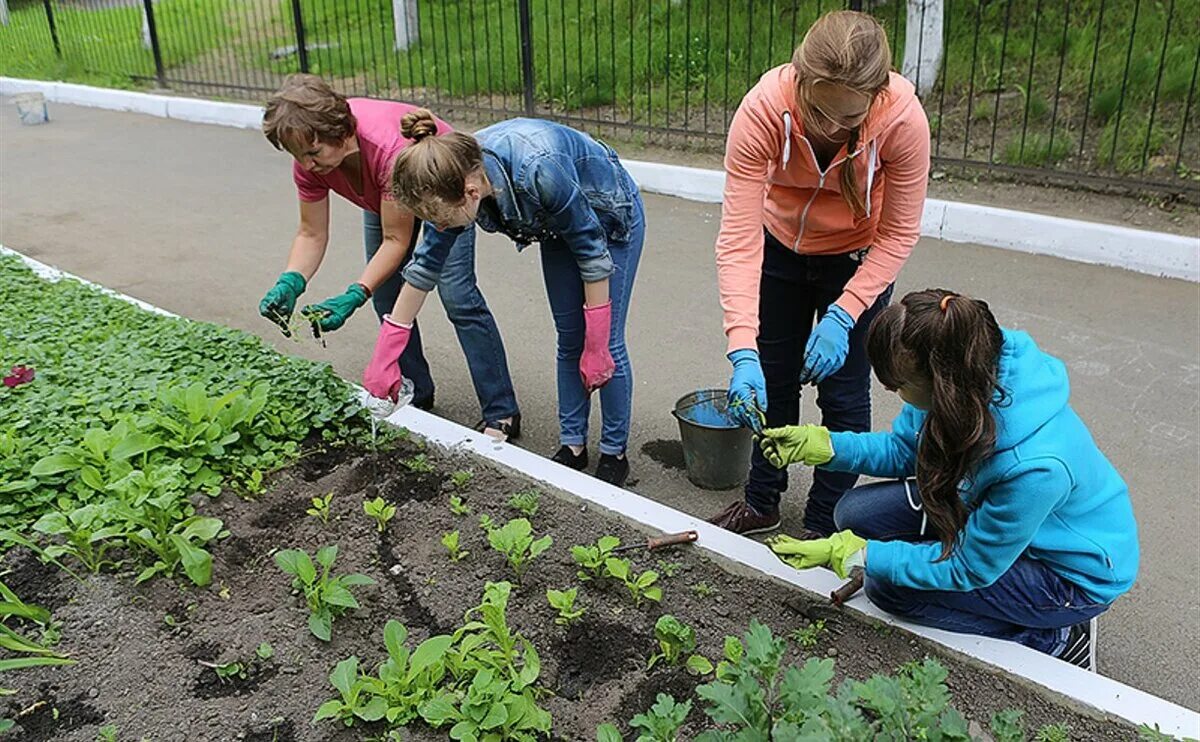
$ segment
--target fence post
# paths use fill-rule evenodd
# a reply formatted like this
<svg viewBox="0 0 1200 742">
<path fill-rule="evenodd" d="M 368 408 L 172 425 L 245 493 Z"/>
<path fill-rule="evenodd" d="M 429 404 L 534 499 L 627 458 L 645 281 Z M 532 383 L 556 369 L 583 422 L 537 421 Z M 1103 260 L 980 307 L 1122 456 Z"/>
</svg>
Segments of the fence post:
<svg viewBox="0 0 1200 742">
<path fill-rule="evenodd" d="M 163 62 L 162 53 L 155 20 L 153 6 L 153 0 L 143 0 L 145 30 L 148 36 L 155 66 L 155 72 L 157 83 L 160 88 L 166 88 L 165 75 L 165 70 Z"/>
<path fill-rule="evenodd" d="M 522 77 L 524 101 L 524 111 L 527 116 L 533 116 L 535 112 L 534 97 L 535 88 L 533 50 L 532 26 L 530 0 L 518 0 L 519 19 L 519 30 L 521 46 Z"/>
<path fill-rule="evenodd" d="M 42 0 L 46 14 L 54 48 L 57 56 L 61 59 L 62 53 L 60 41 L 58 35 L 51 2 L 51 0 Z"/>
<path fill-rule="evenodd" d="M 392 0 L 392 7 L 394 34 L 394 50 L 408 50 L 412 44 L 417 43 L 419 32 L 419 16 L 417 6 L 418 0 Z"/>
<path fill-rule="evenodd" d="M 9 23 L 9 12 L 7 0 L 0 0 L 0 25 L 5 25 L 6 27 Z"/>
<path fill-rule="evenodd" d="M 305 38 L 305 33 L 300 0 L 292 0 L 291 3 L 300 68 L 301 73 L 309 73 L 309 64 Z"/>
</svg>

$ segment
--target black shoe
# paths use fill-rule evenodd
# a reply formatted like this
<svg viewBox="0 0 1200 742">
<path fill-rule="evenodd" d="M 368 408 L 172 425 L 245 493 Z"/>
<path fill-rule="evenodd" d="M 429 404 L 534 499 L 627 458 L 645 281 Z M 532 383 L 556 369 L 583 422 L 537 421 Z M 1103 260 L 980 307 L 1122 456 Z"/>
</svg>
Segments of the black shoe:
<svg viewBox="0 0 1200 742">
<path fill-rule="evenodd" d="M 552 461 L 568 467 L 577 471 L 585 469 L 588 465 L 588 454 L 586 448 L 578 455 L 574 453 L 569 446 L 563 445 L 551 458 Z"/>
<path fill-rule="evenodd" d="M 512 416 L 512 421 L 509 423 L 498 421 L 494 421 L 482 420 L 477 423 L 474 429 L 478 432 L 482 433 L 489 428 L 499 431 L 505 436 L 504 441 L 511 442 L 518 440 L 521 435 L 521 415 L 517 413 Z"/>
<path fill-rule="evenodd" d="M 425 411 L 430 411 L 434 405 L 434 394 L 432 393 L 427 397 L 418 398 L 414 397 L 411 404 L 416 408 Z"/>
<path fill-rule="evenodd" d="M 629 473 L 630 468 L 627 456 L 620 457 L 601 453 L 595 476 L 598 479 L 618 487 L 623 487 Z"/>
<path fill-rule="evenodd" d="M 1065 648 L 1057 655 L 1059 659 L 1095 673 L 1095 644 L 1094 625 L 1095 619 L 1092 620 L 1071 626 L 1068 635 Z"/>
</svg>

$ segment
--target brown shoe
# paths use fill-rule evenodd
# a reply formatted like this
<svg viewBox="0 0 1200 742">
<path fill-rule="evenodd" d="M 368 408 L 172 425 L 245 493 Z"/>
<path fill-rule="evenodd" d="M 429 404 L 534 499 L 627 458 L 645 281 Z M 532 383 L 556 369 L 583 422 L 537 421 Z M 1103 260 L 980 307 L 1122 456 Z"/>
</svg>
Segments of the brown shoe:
<svg viewBox="0 0 1200 742">
<path fill-rule="evenodd" d="M 707 521 L 713 524 L 741 535 L 749 535 L 773 531 L 780 526 L 780 513 L 776 511 L 766 514 L 761 514 L 742 500 L 730 504 L 730 505 Z"/>
</svg>

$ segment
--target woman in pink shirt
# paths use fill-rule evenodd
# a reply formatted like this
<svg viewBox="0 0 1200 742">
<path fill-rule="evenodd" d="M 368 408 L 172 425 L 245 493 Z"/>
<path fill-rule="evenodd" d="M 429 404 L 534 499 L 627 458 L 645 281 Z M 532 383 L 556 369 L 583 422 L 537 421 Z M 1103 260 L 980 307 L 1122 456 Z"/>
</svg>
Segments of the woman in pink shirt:
<svg viewBox="0 0 1200 742">
<path fill-rule="evenodd" d="M 400 119 L 417 108 L 408 104 L 363 98 L 346 99 L 315 75 L 291 75 L 266 104 L 262 132 L 277 149 L 285 150 L 294 157 L 293 174 L 300 205 L 300 225 L 292 244 L 285 271 L 260 303 L 260 313 L 288 332 L 296 301 L 322 262 L 329 238 L 330 190 L 362 209 L 367 264 L 359 278 L 340 295 L 303 307 L 300 313 L 322 332 L 339 329 L 354 311 L 371 299 L 380 321 L 395 303 L 403 282 L 401 270 L 408 262 L 420 231 L 420 221 L 393 199 L 391 185 L 392 165 L 398 153 L 411 143 L 400 134 Z M 476 428 L 502 440 L 515 440 L 520 435 L 520 417 L 500 333 L 475 279 L 473 234 L 454 243 L 436 287 L 465 354 L 483 414 Z M 414 386 L 413 404 L 425 410 L 433 406 L 434 384 L 421 347 L 418 328 L 414 325 L 410 342 L 400 362 Z M 439 133 L 452 130 L 445 122 L 438 121 Z"/>
<path fill-rule="evenodd" d="M 929 164 L 929 122 L 910 83 L 891 70 L 891 55 L 884 29 L 869 15 L 846 10 L 824 14 L 809 30 L 790 63 L 768 71 L 743 99 L 730 127 L 725 158 L 726 180 L 720 229 L 716 247 L 719 289 L 733 374 L 729 394 L 732 412 L 753 430 L 797 423 L 801 384 L 816 384 L 823 425 L 831 430 L 864 432 L 870 429 L 870 372 L 864 337 L 874 315 L 888 303 L 894 281 L 918 238 Z M 779 502 L 788 485 L 787 473 L 770 465 L 755 447 L 746 495 L 710 520 L 740 534 L 765 532 L 779 527 Z M 804 526 L 808 538 L 833 533 L 833 508 L 857 476 L 817 468 L 806 504 Z"/>
</svg>

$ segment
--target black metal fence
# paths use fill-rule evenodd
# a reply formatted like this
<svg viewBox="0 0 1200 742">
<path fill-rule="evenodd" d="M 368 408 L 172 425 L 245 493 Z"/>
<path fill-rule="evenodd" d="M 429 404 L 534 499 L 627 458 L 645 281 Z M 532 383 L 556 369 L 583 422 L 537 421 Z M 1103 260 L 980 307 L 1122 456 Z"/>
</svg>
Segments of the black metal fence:
<svg viewBox="0 0 1200 742">
<path fill-rule="evenodd" d="M 829 9 L 862 5 L 888 29 L 896 66 L 918 84 L 931 122 L 935 168 L 956 168 L 1135 191 L 1200 195 L 1200 138 L 1195 113 L 1200 50 L 1200 0 L 746 0 L 9 0 L 11 19 L 0 31 L 2 74 L 154 85 L 225 98 L 261 100 L 291 71 L 321 73 L 344 93 L 402 99 L 427 105 L 446 117 L 483 121 L 517 115 L 545 116 L 609 136 L 664 145 L 719 149 L 740 98 L 765 70 L 787 61 L 809 24 Z"/>
</svg>

